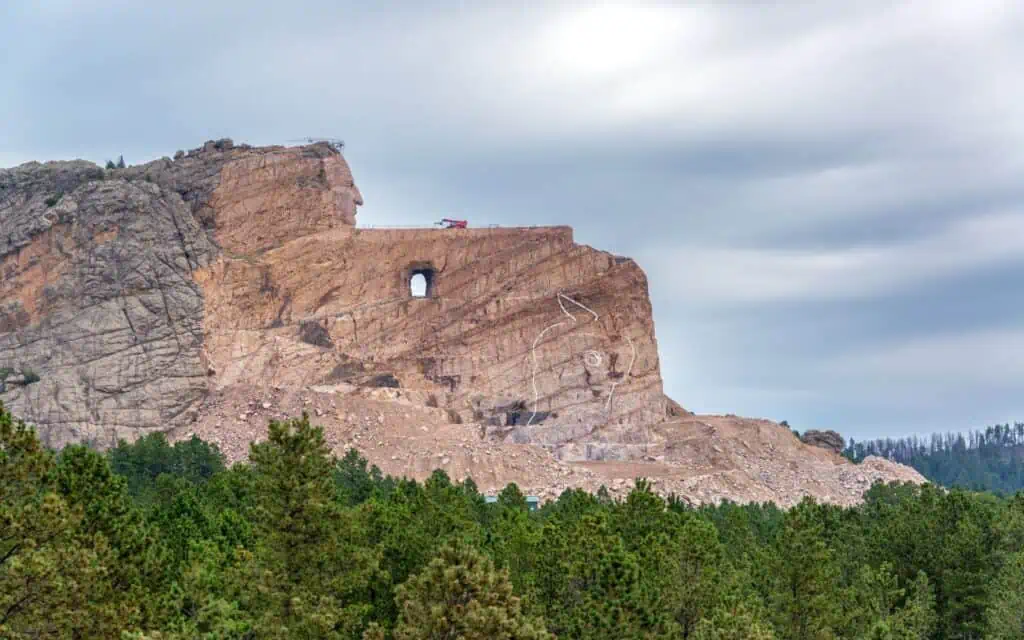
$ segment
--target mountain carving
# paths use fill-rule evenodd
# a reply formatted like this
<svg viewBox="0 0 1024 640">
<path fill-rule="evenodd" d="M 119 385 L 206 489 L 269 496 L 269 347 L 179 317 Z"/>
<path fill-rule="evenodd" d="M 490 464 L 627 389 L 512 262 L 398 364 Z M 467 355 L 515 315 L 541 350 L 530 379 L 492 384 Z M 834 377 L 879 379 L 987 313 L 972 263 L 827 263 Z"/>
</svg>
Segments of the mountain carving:
<svg viewBox="0 0 1024 640">
<path fill-rule="evenodd" d="M 684 488 L 687 440 L 702 421 L 664 395 L 646 275 L 633 260 L 575 243 L 570 227 L 438 229 L 375 229 L 356 226 L 357 209 L 364 201 L 344 157 L 326 142 L 300 147 L 251 147 L 222 140 L 146 164 L 106 170 L 84 161 L 28 163 L 0 174 L 0 401 L 37 428 L 49 446 L 86 441 L 105 446 L 160 430 L 179 438 L 194 432 L 219 442 L 234 458 L 243 457 L 252 421 L 313 408 L 339 448 L 357 446 L 388 471 L 418 476 L 451 463 L 476 477 L 495 469 L 494 482 L 513 480 L 538 491 L 566 486 L 616 484 L 608 472 L 641 475 L 664 466 L 665 488 L 702 496 L 707 491 Z M 786 444 L 794 460 L 825 455 L 835 468 L 849 464 L 823 449 L 806 446 L 775 422 L 728 422 L 738 443 L 746 429 Z M 796 486 L 778 500 L 818 493 L 839 501 L 858 498 L 864 481 L 898 477 L 919 481 L 919 476 L 882 464 L 878 473 L 846 491 Z M 500 458 L 523 450 L 524 469 L 477 459 L 478 449 Z M 752 496 L 759 479 L 750 472 L 750 489 L 712 490 L 706 499 Z M 425 293 L 412 290 L 412 277 L 423 277 Z M 405 443 L 383 444 L 404 432 Z M 710 463 L 704 474 L 724 473 Z"/>
</svg>

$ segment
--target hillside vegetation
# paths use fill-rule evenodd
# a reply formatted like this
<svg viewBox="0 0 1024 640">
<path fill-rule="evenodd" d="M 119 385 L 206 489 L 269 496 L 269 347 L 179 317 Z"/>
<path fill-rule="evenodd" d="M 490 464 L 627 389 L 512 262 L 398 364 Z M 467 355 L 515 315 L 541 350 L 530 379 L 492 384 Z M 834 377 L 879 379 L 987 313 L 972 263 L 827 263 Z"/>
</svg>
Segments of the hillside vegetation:
<svg viewBox="0 0 1024 640">
<path fill-rule="evenodd" d="M 933 434 L 929 439 L 909 438 L 893 439 L 889 438 L 858 442 L 851 439 L 844 452 L 845 456 L 857 463 L 868 456 L 880 456 L 912 467 L 931 481 L 946 487 L 957 487 L 1008 494 L 1024 489 L 1024 421 L 1008 424 L 990 426 L 983 430 L 974 430 L 965 434 Z"/>
<path fill-rule="evenodd" d="M 1024 494 L 1011 499 L 925 485 L 874 485 L 861 506 L 846 508 L 805 501 L 785 512 L 769 504 L 691 508 L 679 500 L 659 498 L 641 479 L 624 501 L 573 490 L 532 513 L 515 485 L 506 486 L 495 504 L 488 504 L 470 480 L 456 484 L 440 471 L 422 483 L 385 476 L 353 450 L 340 460 L 330 456 L 321 431 L 304 418 L 270 423 L 267 441 L 252 445 L 248 462 L 225 468 L 220 452 L 198 439 L 170 445 L 158 434 L 102 454 L 75 444 L 56 454 L 43 447 L 35 434 L 0 407 L 0 637 L 146 640 L 311 639 L 645 639 L 888 639 L 1019 638 L 1024 616 Z"/>
</svg>

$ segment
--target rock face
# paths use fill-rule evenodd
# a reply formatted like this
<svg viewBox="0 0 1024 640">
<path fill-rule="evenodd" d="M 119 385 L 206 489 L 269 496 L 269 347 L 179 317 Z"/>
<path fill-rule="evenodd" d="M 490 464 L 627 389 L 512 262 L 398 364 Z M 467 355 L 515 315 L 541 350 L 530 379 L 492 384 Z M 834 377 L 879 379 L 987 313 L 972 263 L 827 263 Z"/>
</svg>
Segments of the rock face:
<svg viewBox="0 0 1024 640">
<path fill-rule="evenodd" d="M 837 454 L 841 454 L 845 446 L 844 440 L 838 432 L 831 430 L 822 431 L 816 430 L 808 430 L 801 435 L 801 439 L 804 443 L 829 450 Z"/>
<path fill-rule="evenodd" d="M 21 373 L 30 372 L 38 381 L 5 384 L 2 399 L 16 414 L 37 425 L 44 440 L 55 447 L 73 441 L 127 437 L 194 418 L 207 389 L 206 369 L 202 360 L 203 294 L 192 278 L 192 271 L 208 263 L 214 249 L 181 198 L 150 183 L 101 178 L 102 171 L 79 163 L 43 165 L 31 164 L 1 173 L 0 234 L 8 239 L 0 259 L 0 369 Z M 20 188 L 25 181 L 35 188 Z"/>
<path fill-rule="evenodd" d="M 172 161 L 167 158 L 136 167 L 106 171 L 88 162 L 29 163 L 0 173 L 0 301 L 0 373 L 6 372 L 1 399 L 18 415 L 35 424 L 51 446 L 87 440 L 105 444 L 194 421 L 210 386 L 205 349 L 203 290 L 194 278 L 217 256 L 257 253 L 287 240 L 339 225 L 352 226 L 361 198 L 343 159 L 326 144 L 295 149 L 235 147 L 228 141 L 216 141 Z M 40 379 L 25 385 L 26 370 Z"/>
<path fill-rule="evenodd" d="M 106 171 L 88 162 L 29 163 L 0 173 L 0 400 L 37 427 L 51 446 L 86 440 L 105 445 L 160 429 L 177 435 L 197 431 L 234 451 L 245 446 L 230 435 L 247 432 L 250 411 L 224 414 L 224 399 L 246 394 L 307 393 L 358 404 L 366 393 L 390 393 L 392 401 L 413 402 L 428 412 L 385 411 L 392 421 L 411 420 L 416 424 L 376 423 L 391 434 L 412 428 L 418 448 L 468 434 L 501 452 L 540 444 L 544 459 L 593 464 L 658 460 L 683 465 L 677 425 L 698 419 L 664 396 L 646 276 L 632 260 L 574 243 L 571 228 L 361 229 L 354 224 L 362 197 L 341 154 L 329 145 L 254 148 L 223 140 L 139 166 Z M 507 465 L 506 470 L 550 478 L 550 473 Z M 412 291 L 412 278 L 424 279 L 425 296 Z M 432 463 L 411 463 L 402 472 L 419 473 Z M 446 453 L 441 459 L 471 459 Z"/>
<path fill-rule="evenodd" d="M 112 172 L 129 180 L 141 179 L 158 184 L 166 191 L 177 193 L 189 206 L 193 214 L 204 228 L 215 235 L 219 246 L 227 257 L 250 256 L 294 239 L 339 226 L 355 226 L 356 206 L 363 203 L 348 166 L 339 153 L 326 144 L 317 144 L 299 148 L 234 146 L 231 140 L 212 141 L 173 160 L 168 158 Z"/>
<path fill-rule="evenodd" d="M 259 261 L 220 259 L 196 275 L 207 302 L 205 323 L 211 359 L 218 372 L 216 383 L 287 386 L 344 382 L 366 385 L 392 384 L 433 391 L 441 405 L 452 409 L 464 422 L 482 422 L 490 436 L 512 442 L 546 444 L 565 457 L 586 458 L 586 441 L 599 439 L 606 429 L 659 422 L 667 415 L 644 273 L 632 261 L 573 244 L 571 228 L 556 227 L 531 229 L 369 230 L 347 228 L 306 237 L 260 255 Z M 412 298 L 409 279 L 417 271 L 426 275 L 430 285 L 429 297 Z"/>
</svg>

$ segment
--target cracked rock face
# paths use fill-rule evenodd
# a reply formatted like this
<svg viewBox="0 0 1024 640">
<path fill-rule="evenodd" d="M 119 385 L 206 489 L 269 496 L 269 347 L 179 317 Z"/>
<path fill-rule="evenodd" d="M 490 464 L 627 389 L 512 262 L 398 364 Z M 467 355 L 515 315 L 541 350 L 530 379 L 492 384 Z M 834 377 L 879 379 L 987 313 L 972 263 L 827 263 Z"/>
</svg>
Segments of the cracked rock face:
<svg viewBox="0 0 1024 640">
<path fill-rule="evenodd" d="M 42 437 L 51 447 L 86 440 L 108 445 L 119 437 L 132 439 L 141 432 L 164 429 L 190 417 L 206 392 L 206 370 L 202 356 L 202 297 L 190 274 L 208 263 L 214 248 L 179 195 L 145 181 L 60 179 L 67 175 L 95 177 L 97 168 L 84 168 L 80 162 L 54 165 L 14 169 L 15 178 L 50 187 L 20 191 L 0 205 L 0 234 L 15 238 L 0 258 L 2 306 L 0 313 L 0 366 L 16 372 L 33 372 L 38 381 L 6 384 L 1 398 L 15 414 L 38 426 Z"/>
<path fill-rule="evenodd" d="M 59 447 L 70 442 L 89 441 L 105 446 L 155 430 L 165 431 L 195 421 L 215 371 L 206 357 L 204 295 L 194 276 L 222 252 L 245 260 L 293 239 L 337 226 L 354 226 L 356 206 L 363 200 L 341 155 L 325 143 L 296 148 L 236 146 L 222 139 L 186 153 L 129 168 L 106 170 L 86 161 L 29 163 L 0 173 L 0 401 L 37 428 L 48 445 Z"/>
</svg>

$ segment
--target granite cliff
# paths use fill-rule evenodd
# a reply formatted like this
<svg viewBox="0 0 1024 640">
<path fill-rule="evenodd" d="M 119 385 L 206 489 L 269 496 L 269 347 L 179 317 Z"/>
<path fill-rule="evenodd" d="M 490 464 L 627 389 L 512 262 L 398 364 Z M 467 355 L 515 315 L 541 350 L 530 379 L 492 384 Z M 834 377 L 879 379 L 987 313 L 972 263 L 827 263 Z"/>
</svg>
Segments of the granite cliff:
<svg viewBox="0 0 1024 640">
<path fill-rule="evenodd" d="M 922 479 L 908 469 L 878 461 L 855 472 L 836 454 L 804 444 L 778 424 L 719 416 L 695 417 L 664 395 L 646 277 L 635 261 L 575 243 L 571 228 L 366 229 L 355 226 L 362 196 L 341 153 L 325 142 L 301 147 L 250 147 L 223 140 L 142 165 L 106 170 L 85 161 L 29 163 L 0 173 L 0 400 L 36 427 L 51 446 L 87 440 L 102 446 L 157 430 L 179 437 L 193 433 L 218 442 L 237 460 L 266 418 L 312 409 L 339 449 L 356 445 L 387 471 L 421 476 L 438 466 L 547 493 L 561 487 L 612 484 L 641 474 L 664 478 L 663 488 L 701 499 L 773 499 L 785 503 L 808 493 L 835 501 L 853 501 L 872 479 Z M 825 485 L 793 480 L 780 489 L 762 490 L 772 482 L 741 450 L 764 441 L 789 453 L 763 456 L 763 464 L 786 464 L 791 474 L 824 461 Z M 417 274 L 427 282 L 426 295 L 414 296 L 409 281 Z M 729 433 L 725 449 L 716 444 L 716 430 Z"/>
</svg>

